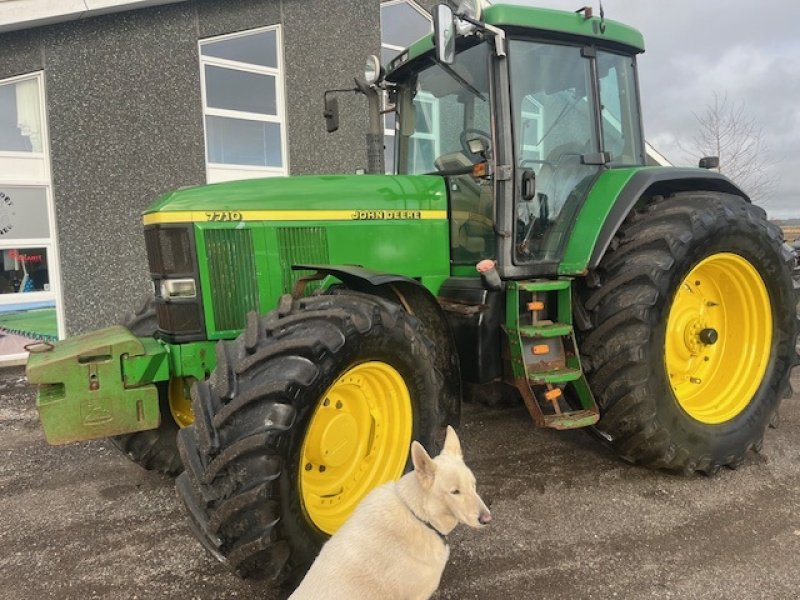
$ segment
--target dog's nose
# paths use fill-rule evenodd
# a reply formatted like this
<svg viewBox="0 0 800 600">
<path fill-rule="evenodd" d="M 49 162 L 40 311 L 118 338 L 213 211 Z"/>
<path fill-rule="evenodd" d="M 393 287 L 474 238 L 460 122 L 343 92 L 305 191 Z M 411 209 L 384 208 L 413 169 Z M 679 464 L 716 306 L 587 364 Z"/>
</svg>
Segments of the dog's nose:
<svg viewBox="0 0 800 600">
<path fill-rule="evenodd" d="M 481 512 L 479 516 L 479 523 L 483 525 L 490 523 L 492 520 L 492 516 L 490 512 L 486 511 L 487 512 Z"/>
</svg>

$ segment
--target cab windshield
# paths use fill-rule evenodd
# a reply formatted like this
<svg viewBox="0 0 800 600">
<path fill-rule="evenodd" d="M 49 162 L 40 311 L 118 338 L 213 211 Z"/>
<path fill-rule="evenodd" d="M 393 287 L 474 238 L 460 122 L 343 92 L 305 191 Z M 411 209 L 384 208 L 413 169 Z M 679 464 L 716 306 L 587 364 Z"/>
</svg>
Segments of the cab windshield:
<svg viewBox="0 0 800 600">
<path fill-rule="evenodd" d="M 496 251 L 493 228 L 493 199 L 491 182 L 466 173 L 475 164 L 492 157 L 492 114 L 489 83 L 490 52 L 486 43 L 481 43 L 457 54 L 455 63 L 448 67 L 432 63 L 398 84 L 396 103 L 398 112 L 397 147 L 397 173 L 402 174 L 418 174 L 441 173 L 447 176 L 451 211 L 451 241 L 453 262 L 472 263 L 477 259 L 493 257 Z"/>
</svg>

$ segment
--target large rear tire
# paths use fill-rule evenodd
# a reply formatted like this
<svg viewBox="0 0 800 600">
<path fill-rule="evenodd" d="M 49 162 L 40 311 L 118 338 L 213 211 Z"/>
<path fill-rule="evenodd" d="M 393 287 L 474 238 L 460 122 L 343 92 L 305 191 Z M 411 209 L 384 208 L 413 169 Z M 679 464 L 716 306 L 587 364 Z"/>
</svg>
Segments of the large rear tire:
<svg viewBox="0 0 800 600">
<path fill-rule="evenodd" d="M 179 432 L 179 447 L 186 471 L 177 479 L 177 491 L 187 509 L 193 531 L 207 549 L 237 574 L 283 581 L 304 573 L 329 535 L 339 527 L 370 489 L 410 469 L 409 444 L 415 438 L 434 453 L 443 430 L 438 407 L 444 380 L 434 366 L 434 348 L 421 331 L 419 322 L 396 305 L 375 297 L 349 291 L 299 300 L 282 299 L 281 307 L 260 318 L 250 313 L 246 330 L 237 340 L 217 344 L 217 367 L 208 381 L 197 383 L 192 390 L 195 424 Z"/>
<path fill-rule="evenodd" d="M 594 327 L 581 335 L 581 352 L 586 358 L 587 376 L 602 411 L 598 428 L 609 436 L 611 447 L 623 458 L 646 466 L 684 472 L 715 473 L 721 466 L 736 467 L 750 448 L 760 449 L 765 430 L 783 397 L 790 395 L 789 372 L 796 360 L 795 341 L 797 335 L 796 300 L 791 277 L 791 256 L 778 228 L 767 222 L 764 211 L 736 196 L 710 192 L 687 192 L 656 200 L 629 216 L 597 269 L 594 285 L 587 287 L 582 299 Z"/>
<path fill-rule="evenodd" d="M 177 475 L 183 469 L 177 446 L 177 434 L 181 427 L 190 423 L 192 419 L 186 396 L 184 380 L 176 379 L 169 382 L 158 383 L 159 401 L 161 420 L 158 428 L 110 437 L 111 442 L 131 460 L 146 469 L 160 472 L 170 475 Z M 121 323 L 138 337 L 153 337 L 157 330 L 157 320 L 153 296 L 144 298 L 135 312 L 127 316 Z"/>
</svg>

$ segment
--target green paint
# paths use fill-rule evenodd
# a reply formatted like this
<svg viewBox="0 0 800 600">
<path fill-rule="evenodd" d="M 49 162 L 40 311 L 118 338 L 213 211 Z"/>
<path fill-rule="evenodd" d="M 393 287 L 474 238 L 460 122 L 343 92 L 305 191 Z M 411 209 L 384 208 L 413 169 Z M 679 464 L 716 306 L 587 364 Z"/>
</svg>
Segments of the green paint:
<svg viewBox="0 0 800 600">
<path fill-rule="evenodd" d="M 166 213 L 194 221 L 207 337 L 212 340 L 233 338 L 242 330 L 246 313 L 251 310 L 264 314 L 277 304 L 279 296 L 290 291 L 295 280 L 306 273 L 292 271 L 291 264 L 358 265 L 379 272 L 388 272 L 419 279 L 438 289 L 450 270 L 447 198 L 444 179 L 436 176 L 316 176 L 247 180 L 183 189 L 161 197 L 145 214 Z M 202 220 L 204 212 L 232 211 L 255 214 L 255 219 L 228 223 Z M 302 211 L 301 220 L 274 220 L 285 216 L 274 211 Z M 420 218 L 418 211 L 439 211 L 441 218 Z M 331 214 L 317 211 L 345 211 L 344 215 L 331 220 Z M 407 218 L 387 218 L 395 214 L 380 211 L 401 211 Z"/>
<path fill-rule="evenodd" d="M 169 367 L 172 377 L 188 377 L 200 380 L 205 379 L 213 370 L 216 366 L 216 355 L 215 351 L 216 341 L 199 341 L 180 344 L 164 344 L 169 357 Z"/>
<path fill-rule="evenodd" d="M 163 345 L 153 338 L 138 338 L 142 345 L 144 350 L 143 354 L 122 356 L 122 374 L 125 387 L 130 388 L 162 381 L 167 381 L 170 377 L 169 357 Z"/>
<path fill-rule="evenodd" d="M 160 420 L 157 387 L 151 384 L 127 388 L 124 383 L 122 357 L 143 356 L 155 350 L 154 346 L 145 344 L 123 327 L 117 326 L 68 339 L 57 344 L 51 351 L 30 354 L 27 365 L 27 375 L 29 382 L 40 385 L 37 400 L 37 408 L 48 443 L 57 444 L 105 437 L 158 427 Z"/>
<path fill-rule="evenodd" d="M 164 195 L 144 213 L 180 211 L 309 210 L 447 210 L 446 192 L 443 178 L 438 176 L 334 175 L 319 176 L 298 176 L 243 180 L 186 188 Z"/>
<path fill-rule="evenodd" d="M 634 175 L 640 171 L 648 169 L 663 169 L 663 167 L 634 167 L 632 168 L 611 169 L 602 172 L 589 193 L 586 200 L 578 213 L 565 249 L 563 257 L 558 270 L 560 274 L 569 275 L 578 275 L 584 273 L 604 223 L 615 204 L 619 195 Z"/>
<path fill-rule="evenodd" d="M 488 24 L 505 28 L 523 28 L 538 31 L 561 33 L 571 36 L 580 36 L 595 40 L 627 46 L 637 52 L 644 52 L 644 38 L 638 30 L 610 19 L 605 19 L 605 31 L 600 31 L 600 17 L 593 17 L 586 20 L 582 14 L 555 10 L 522 6 L 498 4 L 487 9 L 484 14 L 484 21 Z"/>
</svg>

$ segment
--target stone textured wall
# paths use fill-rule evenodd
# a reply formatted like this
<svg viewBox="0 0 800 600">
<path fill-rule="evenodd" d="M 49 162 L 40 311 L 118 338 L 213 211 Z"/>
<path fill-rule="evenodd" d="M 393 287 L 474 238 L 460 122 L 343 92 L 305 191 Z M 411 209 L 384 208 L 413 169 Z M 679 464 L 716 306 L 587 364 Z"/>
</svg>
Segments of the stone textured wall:
<svg viewBox="0 0 800 600">
<path fill-rule="evenodd" d="M 205 183 L 205 165 L 198 48 L 198 39 L 279 23 L 283 25 L 290 174 L 350 172 L 365 165 L 366 101 L 355 95 L 341 97 L 341 130 L 327 135 L 322 116 L 322 96 L 324 89 L 350 86 L 368 54 L 380 51 L 379 1 L 373 0 L 191 0 L 183 3 L 125 12 L 0 35 L 0 79 L 44 69 L 54 191 L 67 335 L 73 335 L 115 323 L 149 288 L 140 213 L 159 195 L 176 187 Z"/>
</svg>

